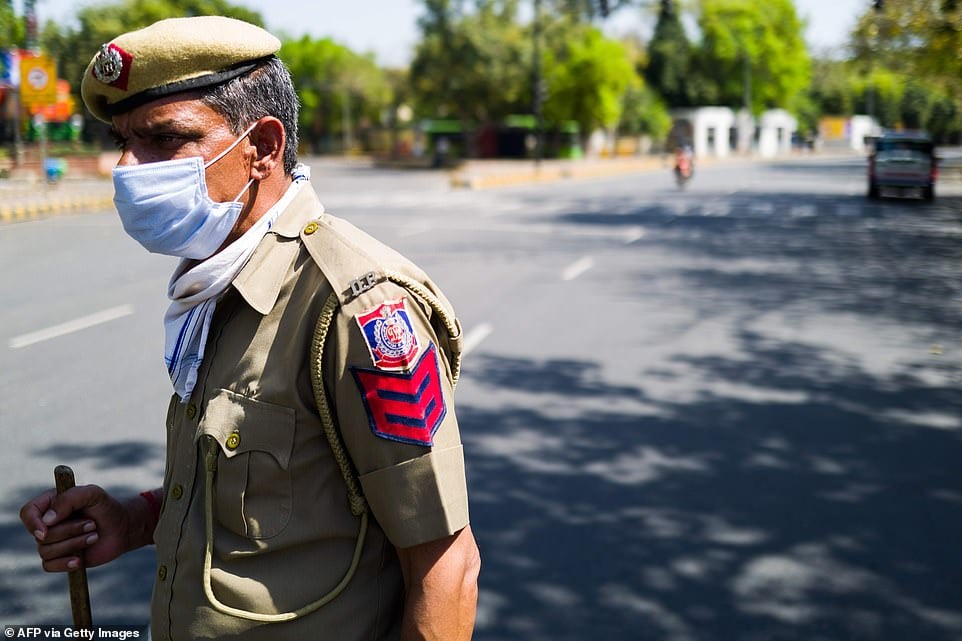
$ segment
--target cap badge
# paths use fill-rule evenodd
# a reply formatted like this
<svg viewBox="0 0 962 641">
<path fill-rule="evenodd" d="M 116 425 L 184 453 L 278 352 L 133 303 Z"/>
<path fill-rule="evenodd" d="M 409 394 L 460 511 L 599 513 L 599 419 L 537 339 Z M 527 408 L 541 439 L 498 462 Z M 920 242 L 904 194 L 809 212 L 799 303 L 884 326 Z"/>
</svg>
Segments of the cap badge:
<svg viewBox="0 0 962 641">
<path fill-rule="evenodd" d="M 113 44 L 102 44 L 92 70 L 94 77 L 101 82 L 126 90 L 130 64 L 132 56 Z"/>
</svg>

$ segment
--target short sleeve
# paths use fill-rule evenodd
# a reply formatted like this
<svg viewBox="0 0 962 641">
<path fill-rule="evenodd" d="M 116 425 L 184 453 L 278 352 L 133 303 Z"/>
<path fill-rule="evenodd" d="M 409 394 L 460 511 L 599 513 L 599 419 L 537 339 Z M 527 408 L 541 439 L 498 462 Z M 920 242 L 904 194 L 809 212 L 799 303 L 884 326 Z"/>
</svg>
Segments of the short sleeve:
<svg viewBox="0 0 962 641">
<path fill-rule="evenodd" d="M 451 535 L 468 524 L 468 507 L 464 460 L 447 357 L 439 345 L 430 307 L 406 289 L 385 281 L 343 307 L 335 319 L 326 354 L 327 383 L 344 443 L 356 468 L 364 494 L 375 517 L 390 541 L 397 547 L 408 547 Z"/>
</svg>

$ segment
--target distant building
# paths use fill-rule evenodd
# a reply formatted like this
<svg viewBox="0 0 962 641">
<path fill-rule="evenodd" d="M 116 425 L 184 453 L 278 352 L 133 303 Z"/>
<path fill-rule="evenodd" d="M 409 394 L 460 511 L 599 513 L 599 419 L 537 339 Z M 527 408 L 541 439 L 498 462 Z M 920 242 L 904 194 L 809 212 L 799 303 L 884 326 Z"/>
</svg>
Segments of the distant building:
<svg viewBox="0 0 962 641">
<path fill-rule="evenodd" d="M 772 157 L 792 152 L 792 136 L 797 130 L 798 124 L 796 118 L 786 111 L 781 109 L 775 109 L 764 112 L 759 119 L 755 144 L 757 153 L 763 157 Z"/>
<path fill-rule="evenodd" d="M 820 143 L 824 149 L 866 151 L 866 139 L 881 134 L 881 129 L 878 123 L 873 117 L 865 115 L 856 115 L 852 116 L 825 116 L 819 122 L 819 131 Z"/>
<path fill-rule="evenodd" d="M 755 153 L 764 157 L 772 157 L 790 152 L 792 148 L 792 139 L 798 127 L 797 119 L 785 110 L 777 109 L 766 111 L 757 120 L 744 110 L 737 113 L 728 107 L 698 107 L 700 108 L 672 110 L 673 125 L 669 138 L 669 149 L 682 144 L 691 144 L 697 157 L 725 157 L 732 153 Z"/>
<path fill-rule="evenodd" d="M 730 135 L 735 123 L 734 111 L 726 107 L 698 107 L 700 108 L 672 110 L 671 114 L 673 121 L 673 126 L 669 136 L 669 148 L 673 149 L 684 144 L 691 145 L 696 157 L 726 157 L 731 150 Z"/>
</svg>

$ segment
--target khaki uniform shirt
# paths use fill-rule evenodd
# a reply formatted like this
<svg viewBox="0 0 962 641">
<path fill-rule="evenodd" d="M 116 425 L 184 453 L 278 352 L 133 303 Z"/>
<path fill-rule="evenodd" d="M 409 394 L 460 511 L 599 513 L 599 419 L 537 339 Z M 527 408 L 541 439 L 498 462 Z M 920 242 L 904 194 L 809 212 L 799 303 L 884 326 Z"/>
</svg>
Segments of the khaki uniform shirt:
<svg viewBox="0 0 962 641">
<path fill-rule="evenodd" d="M 168 410 L 165 497 L 155 537 L 159 565 L 152 602 L 152 637 L 155 641 L 218 638 L 254 640 L 377 640 L 398 638 L 404 587 L 394 547 L 407 547 L 453 534 L 468 524 L 467 497 L 461 444 L 454 408 L 449 358 L 459 339 L 442 330 L 438 315 L 418 296 L 384 278 L 386 272 L 404 273 L 449 305 L 423 273 L 405 259 L 347 223 L 326 214 L 308 183 L 280 216 L 217 307 L 194 393 L 185 404 L 175 395 Z M 325 344 L 323 370 L 330 407 L 372 513 L 351 579 L 329 602 L 288 622 L 262 622 L 240 612 L 272 616 L 296 611 L 332 592 L 349 574 L 363 520 L 351 513 L 345 484 L 320 421 L 311 381 L 310 350 L 318 315 L 332 291 L 341 304 Z"/>
</svg>

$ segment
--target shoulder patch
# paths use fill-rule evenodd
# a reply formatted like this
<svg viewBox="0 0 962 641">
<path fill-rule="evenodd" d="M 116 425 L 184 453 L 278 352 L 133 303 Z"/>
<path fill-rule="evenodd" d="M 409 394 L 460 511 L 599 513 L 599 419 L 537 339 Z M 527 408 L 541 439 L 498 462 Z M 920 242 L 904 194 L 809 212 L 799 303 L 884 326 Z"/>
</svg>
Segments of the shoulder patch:
<svg viewBox="0 0 962 641">
<path fill-rule="evenodd" d="M 397 300 L 385 302 L 372 309 L 359 314 L 355 317 L 372 358 L 374 366 L 383 370 L 407 370 L 415 360 L 420 349 L 419 343 L 405 305 L 405 297 Z"/>
<path fill-rule="evenodd" d="M 431 447 L 433 443 L 433 437 L 446 414 L 436 350 L 432 342 L 410 372 L 390 372 L 351 367 L 352 373 L 359 389 L 372 431 L 377 436 L 398 442 Z"/>
</svg>

